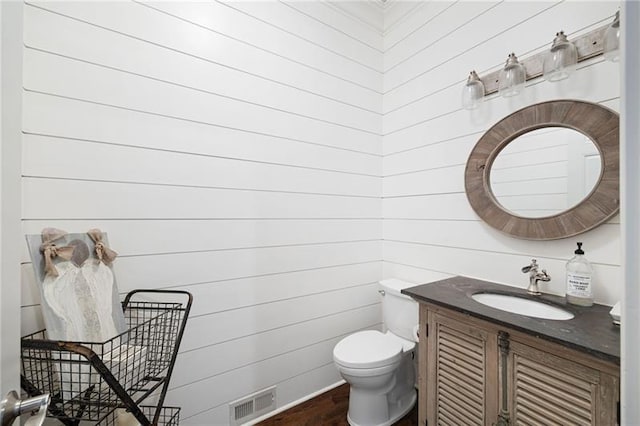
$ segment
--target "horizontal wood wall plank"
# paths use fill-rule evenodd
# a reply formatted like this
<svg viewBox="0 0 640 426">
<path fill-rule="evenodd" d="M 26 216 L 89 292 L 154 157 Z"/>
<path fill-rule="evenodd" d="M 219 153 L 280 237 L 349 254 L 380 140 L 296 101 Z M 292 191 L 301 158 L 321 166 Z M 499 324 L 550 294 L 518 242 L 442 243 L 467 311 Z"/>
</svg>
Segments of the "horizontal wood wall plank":
<svg viewBox="0 0 640 426">
<path fill-rule="evenodd" d="M 183 153 L 189 153 L 259 162 L 378 176 L 382 175 L 379 155 L 356 152 L 342 148 L 256 133 L 243 128 L 235 129 L 153 114 L 142 111 L 134 111 L 38 93 L 25 92 L 24 130 L 29 133 L 119 145 L 134 146 Z"/>
<path fill-rule="evenodd" d="M 186 276 L 184 281 L 171 284 L 166 287 L 188 291 L 194 295 L 196 302 L 193 308 L 193 314 L 197 315 L 226 310 L 235 309 L 313 294 L 333 291 L 344 288 L 375 282 L 380 276 L 380 264 L 379 259 L 352 263 L 320 264 L 304 267 L 252 274 L 248 271 L 242 271 L 239 276 L 213 277 L 207 281 L 188 282 Z M 37 305 L 41 303 L 39 283 L 36 283 L 32 263 L 22 264 L 22 272 L 21 293 L 23 306 Z M 120 292 L 123 295 L 129 291 L 142 287 L 148 287 L 148 282 L 128 284 L 119 266 L 121 258 L 114 267 Z M 125 268 L 136 268 L 136 263 L 132 266 L 125 260 Z M 242 255 L 235 257 L 228 257 L 233 260 L 242 260 Z M 151 272 L 149 279 L 156 279 Z M 254 255 L 259 256 L 260 251 Z"/>
<path fill-rule="evenodd" d="M 182 86 L 279 110 L 293 112 L 315 119 L 380 133 L 381 127 L 380 115 L 333 99 L 246 73 L 242 73 L 230 67 L 225 66 L 155 44 L 129 37 L 117 32 L 106 31 L 102 28 L 43 10 L 39 8 L 26 6 L 26 19 L 32 21 L 25 34 L 25 43 L 28 47 L 113 68 Z M 122 51 L 135 51 L 137 55 L 121 55 Z M 94 49 L 96 45 L 105 46 L 105 49 Z"/>
<path fill-rule="evenodd" d="M 164 220 L 111 220 L 107 219 L 89 220 L 33 220 L 23 221 L 22 229 L 24 234 L 39 234 L 45 227 L 54 227 L 72 233 L 83 233 L 92 228 L 96 227 L 107 233 L 110 245 L 122 256 L 134 256 L 188 252 L 299 245 L 305 245 L 370 240 L 374 240 L 380 237 L 381 226 L 377 217 L 370 219 L 276 219 L 272 220 L 262 219 L 229 219 L 192 221 L 188 219 Z M 22 257 L 22 262 L 30 262 L 29 254 L 25 245 Z"/>
<path fill-rule="evenodd" d="M 384 20 L 384 9 L 380 5 L 373 2 L 362 2 L 352 1 L 348 2 L 332 0 L 323 0 L 329 5 L 351 16 L 366 25 L 376 30 L 379 34 L 383 34 Z"/>
<path fill-rule="evenodd" d="M 466 159 L 482 134 L 482 132 L 476 132 L 471 134 L 463 134 L 448 140 L 438 141 L 432 141 L 430 144 L 428 139 L 423 139 L 425 144 L 414 147 L 409 149 L 388 154 L 383 158 L 385 176 L 391 176 L 399 174 L 415 172 L 442 167 L 461 165 L 466 163 Z"/>
<path fill-rule="evenodd" d="M 458 32 L 475 31 L 482 26 L 482 16 L 497 6 L 497 2 L 477 2 L 467 5 L 459 2 L 449 7 L 447 3 L 441 4 L 436 8 L 430 8 L 431 14 L 422 17 L 427 24 L 418 27 L 416 31 L 404 39 L 393 49 L 385 50 L 385 93 L 389 92 L 407 80 L 413 77 L 418 64 L 423 65 L 428 62 L 438 64 L 452 52 L 448 50 L 434 47 L 446 44 L 447 37 L 452 38 L 456 37 Z M 529 11 L 519 9 L 521 14 L 526 15 Z M 429 61 L 424 60 L 432 55 Z"/>
<path fill-rule="evenodd" d="M 388 197 L 384 199 L 383 206 L 383 215 L 385 219 L 432 220 L 473 221 L 479 221 L 480 219 L 471 208 L 466 196 L 465 192 L 457 192 L 448 194 L 431 194 L 395 197 Z M 620 223 L 619 214 L 618 214 L 605 223 Z"/>
<path fill-rule="evenodd" d="M 297 270 L 291 270 L 245 278 L 241 278 L 194 285 L 185 285 L 179 287 L 208 302 L 194 306 L 193 315 L 201 315 L 235 309 L 244 309 L 254 305 L 261 305 L 286 300 L 291 300 L 363 286 L 372 289 L 370 283 L 376 283 L 380 276 L 381 266 L 379 261 L 363 262 L 333 266 L 333 265 Z"/>
<path fill-rule="evenodd" d="M 168 219 L 183 218 L 196 219 L 231 218 L 376 218 L 382 200 L 377 198 L 337 196 L 263 191 L 184 187 L 89 181 L 30 178 L 25 178 L 23 182 L 24 199 L 23 218 L 28 219 L 105 219 L 109 218 L 122 219 L 142 218 L 151 219 Z M 69 204 L 60 203 L 60 200 L 69 200 Z M 77 198 L 77 194 L 83 194 L 83 198 Z"/>
<path fill-rule="evenodd" d="M 24 56 L 25 65 L 24 86 L 28 90 L 145 112 L 231 128 L 240 128 L 258 133 L 316 143 L 330 144 L 369 153 L 378 153 L 380 136 L 367 131 L 321 122 L 297 115 L 210 94 L 165 83 L 78 61 L 72 61 L 53 55 L 26 49 Z M 38 69 L 56 70 L 47 74 L 39 73 Z M 67 76 L 68 80 L 54 77 L 59 73 Z M 102 85 L 96 85 L 94 81 L 102 81 Z"/>
<path fill-rule="evenodd" d="M 120 291 L 125 292 L 140 288 L 167 288 L 237 278 L 316 268 L 381 260 L 380 245 L 379 241 L 331 244 L 312 246 L 291 246 L 231 251 L 217 251 L 120 258 L 116 268 Z M 199 303 L 207 303 L 203 300 Z"/>
<path fill-rule="evenodd" d="M 198 418 L 201 422 L 206 418 L 214 424 L 225 424 L 228 419 L 228 403 L 275 383 L 298 376 L 317 368 L 326 367 L 325 373 L 335 371 L 334 375 L 330 376 L 332 383 L 340 379 L 332 359 L 333 348 L 341 337 L 336 337 L 286 354 L 249 365 L 245 367 L 179 388 L 171 390 L 167 396 L 167 403 L 184 407 L 180 419 L 184 419 L 186 424 L 197 424 Z M 226 411 L 227 417 L 213 419 L 211 411 L 221 405 L 225 406 L 220 409 Z M 204 415 L 207 411 L 206 417 L 196 417 L 190 421 L 190 417 L 200 414 Z M 284 375 L 278 373 L 282 371 L 287 371 Z"/>
<path fill-rule="evenodd" d="M 23 169 L 24 176 L 63 178 L 84 180 L 117 181 L 171 185 L 247 189 L 379 197 L 379 177 L 374 177 L 325 171 L 218 158 L 133 147 L 125 147 L 58 138 L 25 135 L 22 153 L 31 160 Z M 167 173 L 167 164 L 171 164 L 171 172 Z"/>
<path fill-rule="evenodd" d="M 175 375 L 171 383 L 171 389 L 179 388 L 201 380 L 208 379 L 223 373 L 295 350 L 329 339 L 350 334 L 358 330 L 374 328 L 378 325 L 380 305 L 370 305 L 355 309 L 301 322 L 275 329 L 220 343 L 213 346 L 181 353 L 180 358 L 180 363 L 176 366 Z M 202 369 L 194 370 L 192 365 L 201 365 Z"/>
<path fill-rule="evenodd" d="M 360 43 L 370 47 L 376 51 L 382 52 L 383 48 L 383 37 L 380 31 L 377 31 L 370 26 L 365 25 L 360 21 L 338 9 L 331 7 L 329 3 L 325 1 L 309 2 L 287 1 L 282 1 L 283 4 L 337 31 L 342 33 Z"/>
<path fill-rule="evenodd" d="M 392 54 L 392 49 L 405 48 L 403 42 L 411 37 L 419 38 L 414 35 L 423 27 L 429 24 L 429 22 L 447 9 L 453 6 L 457 2 L 445 1 L 435 1 L 415 2 L 395 1 L 385 12 L 385 22 L 386 26 L 384 39 L 385 49 L 385 65 L 388 66 L 388 62 L 387 57 Z"/>
<path fill-rule="evenodd" d="M 582 34 L 609 21 L 615 12 L 607 2 L 594 2 L 587 8 L 581 8 L 579 4 L 571 2 L 539 2 L 524 4 L 501 2 L 485 14 L 478 17 L 456 31 L 449 32 L 460 26 L 461 22 L 455 18 L 450 21 L 448 35 L 405 62 L 395 70 L 400 76 L 393 87 L 385 76 L 385 88 L 384 104 L 385 112 L 390 112 L 454 84 L 458 90 L 456 98 L 458 102 L 462 85 L 471 70 L 475 69 L 481 76 L 503 67 L 508 54 L 513 51 L 521 58 L 548 49 L 556 32 L 563 28 L 570 38 L 578 34 Z M 521 12 L 528 8 L 534 14 L 529 16 Z M 434 59 L 426 62 L 426 58 Z"/>
<path fill-rule="evenodd" d="M 421 220 L 436 220 L 438 219 L 463 221 L 461 220 L 474 221 L 480 220 L 472 209 L 464 192 L 455 192 L 453 193 L 416 195 L 403 197 L 386 197 L 383 201 L 383 218 Z"/>
<path fill-rule="evenodd" d="M 447 247 L 390 241 L 386 241 L 384 245 L 385 261 L 402 264 L 454 275 L 460 275 L 497 282 L 506 285 L 525 288 L 528 284 L 528 276 L 521 272 L 521 268 L 531 263 L 532 257 L 537 259 L 539 264 L 547 270 L 552 279 L 541 288 L 543 292 L 563 295 L 566 289 L 565 272 L 566 259 L 555 259 L 546 257 L 543 250 L 537 247 L 536 253 L 522 253 L 514 251 L 510 253 L 496 253 L 487 251 L 464 248 Z M 601 303 L 611 305 L 617 302 L 622 297 L 620 284 L 621 272 L 619 265 L 594 264 L 593 286 L 595 299 Z M 567 259 L 572 255 L 568 253 Z"/>
<path fill-rule="evenodd" d="M 451 274 L 408 265 L 395 262 L 385 262 L 383 264 L 383 276 L 386 277 L 393 278 L 402 277 L 402 279 L 419 285 L 426 284 L 455 276 L 455 274 Z"/>
<path fill-rule="evenodd" d="M 145 2 L 144 4 L 153 9 L 161 11 L 183 20 L 211 30 L 216 33 L 221 33 L 232 39 L 298 64 L 303 64 L 313 70 L 317 70 L 377 93 L 381 92 L 382 74 L 373 64 L 360 62 L 355 56 L 348 57 L 337 53 L 336 47 L 328 48 L 306 40 L 293 33 L 284 31 L 272 23 L 261 18 L 265 11 L 257 4 L 246 3 L 242 8 L 233 3 L 211 2 L 185 6 L 179 2 L 171 3 Z M 305 17 L 296 16 L 297 21 Z"/>
<path fill-rule="evenodd" d="M 383 160 L 384 164 L 385 176 L 407 173 L 455 165 L 465 164 L 469 154 L 485 130 L 478 130 L 471 133 L 464 133 L 437 140 L 422 137 L 423 143 L 415 146 L 386 154 Z M 619 107 L 619 98 L 600 103 L 603 105 L 616 111 Z M 473 113 L 466 118 L 474 119 Z M 502 117 L 496 117 L 496 121 Z M 463 117 L 460 122 L 464 123 Z"/>
<path fill-rule="evenodd" d="M 389 40 L 395 31 L 404 29 L 404 27 L 408 27 L 408 30 L 412 30 L 411 25 L 406 22 L 409 16 L 419 13 L 429 2 L 409 2 L 392 0 L 384 3 L 384 28 L 385 44 L 388 38 Z M 388 50 L 386 47 L 385 52 Z"/>
<path fill-rule="evenodd" d="M 472 111 L 462 110 L 460 103 L 460 85 L 448 87 L 430 97 L 415 103 L 411 109 L 401 114 L 394 113 L 394 117 L 385 117 L 385 154 L 396 152 L 437 141 L 449 140 L 456 137 L 484 131 L 504 117 L 517 110 L 529 105 L 559 98 L 582 99 L 597 103 L 609 101 L 619 96 L 619 80 L 615 72 L 617 65 L 598 57 L 576 70 L 571 79 L 564 80 L 554 85 L 540 80 L 531 80 L 521 96 L 507 100 L 496 95 L 489 96 L 481 108 Z M 601 84 L 592 84 L 598 80 Z M 391 143 L 387 148 L 386 142 Z"/>
<path fill-rule="evenodd" d="M 221 34 L 179 19 L 134 2 L 124 1 L 116 4 L 100 3 L 71 4 L 42 2 L 33 4 L 38 7 L 86 22 L 142 40 L 202 58 L 239 70 L 314 92 L 326 90 L 320 94 L 374 111 L 381 111 L 379 93 L 372 90 L 302 64 L 294 62 Z"/>
<path fill-rule="evenodd" d="M 275 2 L 271 3 L 261 2 L 219 2 L 231 9 L 245 14 L 251 18 L 251 25 L 247 25 L 247 39 L 259 29 L 254 25 L 255 21 L 278 29 L 278 32 L 288 34 L 290 39 L 292 35 L 307 43 L 300 43 L 298 50 L 295 45 L 277 46 L 279 40 L 275 37 L 270 40 L 274 48 L 287 47 L 286 52 L 294 52 L 299 55 L 303 53 L 314 55 L 320 48 L 346 59 L 346 61 L 334 64 L 337 72 L 343 73 L 353 66 L 356 70 L 361 67 L 354 67 L 355 63 L 367 69 L 367 73 L 374 71 L 372 75 L 372 82 L 369 86 L 381 91 L 381 82 L 383 52 L 364 43 L 356 38 L 348 36 L 343 32 L 337 31 L 327 24 L 300 13 L 297 9 L 284 2 Z"/>
<path fill-rule="evenodd" d="M 287 271 L 245 278 L 236 278 L 189 285 L 180 285 L 168 288 L 189 291 L 193 296 L 195 301 L 191 313 L 192 317 L 212 316 L 217 313 L 252 312 L 254 306 L 262 306 L 287 301 L 294 303 L 316 302 L 313 297 L 322 296 L 321 300 L 339 296 L 339 292 L 346 289 L 355 290 L 360 287 L 367 287 L 365 300 L 376 295 L 375 289 L 381 273 L 380 262 L 376 261 L 292 271 Z M 23 265 L 22 302 L 25 318 L 22 335 L 45 328 L 40 309 L 41 300 L 39 286 L 35 281 L 31 264 Z M 120 292 L 123 297 L 130 289 Z M 124 287 L 118 283 L 120 291 Z M 356 304 L 353 309 L 357 308 L 362 305 Z M 381 314 L 377 309 L 375 315 Z M 116 267 L 116 275 L 120 271 Z"/>
<path fill-rule="evenodd" d="M 415 221 L 391 220 L 384 220 L 384 230 L 383 239 L 388 240 L 410 242 L 438 246 L 463 248 L 509 254 L 515 252 L 534 256 L 539 252 L 543 252 L 545 257 L 566 261 L 572 257 L 575 249 L 575 239 L 569 239 L 546 241 L 541 241 L 534 245 L 528 240 L 515 239 L 492 228 L 482 222 L 464 221 Z M 588 259 L 592 262 L 613 265 L 619 265 L 620 254 L 619 224 L 605 224 L 579 237 L 583 243 Z"/>
<path fill-rule="evenodd" d="M 363 286 L 351 287 L 333 292 L 316 294 L 300 298 L 282 300 L 277 302 L 215 313 L 190 318 L 189 328 L 185 332 L 181 348 L 183 352 L 204 347 L 302 322 L 321 318 L 341 312 L 370 305 L 379 305 L 378 283 Z"/>
<path fill-rule="evenodd" d="M 464 166 L 458 165 L 455 166 L 421 171 L 409 174 L 405 174 L 385 177 L 383 180 L 383 196 L 387 197 L 394 196 L 400 196 L 430 194 L 441 193 L 464 192 Z"/>
</svg>

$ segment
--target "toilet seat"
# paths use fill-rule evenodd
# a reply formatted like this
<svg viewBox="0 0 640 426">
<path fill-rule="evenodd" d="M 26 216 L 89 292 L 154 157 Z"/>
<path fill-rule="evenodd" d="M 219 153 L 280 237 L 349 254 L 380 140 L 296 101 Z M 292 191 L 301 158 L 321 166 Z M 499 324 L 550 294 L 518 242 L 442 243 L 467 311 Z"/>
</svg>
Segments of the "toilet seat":
<svg viewBox="0 0 640 426">
<path fill-rule="evenodd" d="M 335 362 L 342 366 L 355 369 L 369 369 L 383 367 L 398 363 L 405 349 L 402 340 L 390 334 L 384 334 L 375 330 L 367 330 L 355 333 L 341 340 L 334 348 L 333 354 Z"/>
</svg>

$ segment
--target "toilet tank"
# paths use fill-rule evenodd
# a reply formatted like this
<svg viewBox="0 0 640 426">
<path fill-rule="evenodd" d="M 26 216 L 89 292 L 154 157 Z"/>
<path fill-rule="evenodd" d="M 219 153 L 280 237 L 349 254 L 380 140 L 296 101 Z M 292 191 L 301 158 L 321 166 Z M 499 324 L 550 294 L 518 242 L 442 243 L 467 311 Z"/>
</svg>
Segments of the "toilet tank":
<svg viewBox="0 0 640 426">
<path fill-rule="evenodd" d="M 414 332 L 418 323 L 418 303 L 410 297 L 401 293 L 402 289 L 415 286 L 415 284 L 396 279 L 387 279 L 380 282 L 380 288 L 382 296 L 382 306 L 383 322 L 386 330 L 390 331 L 396 335 L 410 341 L 415 341 Z"/>
</svg>

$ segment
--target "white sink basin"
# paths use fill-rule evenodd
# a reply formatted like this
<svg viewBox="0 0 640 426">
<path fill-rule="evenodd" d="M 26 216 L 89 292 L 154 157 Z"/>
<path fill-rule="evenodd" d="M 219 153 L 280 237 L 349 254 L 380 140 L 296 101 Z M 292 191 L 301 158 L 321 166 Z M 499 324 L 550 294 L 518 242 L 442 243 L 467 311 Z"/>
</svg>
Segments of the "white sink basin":
<svg viewBox="0 0 640 426">
<path fill-rule="evenodd" d="M 519 297 L 508 295 L 492 293 L 477 293 L 472 295 L 473 299 L 480 303 L 493 308 L 509 312 L 532 317 L 555 320 L 568 320 L 574 317 L 572 313 L 561 308 L 544 303 Z"/>
</svg>

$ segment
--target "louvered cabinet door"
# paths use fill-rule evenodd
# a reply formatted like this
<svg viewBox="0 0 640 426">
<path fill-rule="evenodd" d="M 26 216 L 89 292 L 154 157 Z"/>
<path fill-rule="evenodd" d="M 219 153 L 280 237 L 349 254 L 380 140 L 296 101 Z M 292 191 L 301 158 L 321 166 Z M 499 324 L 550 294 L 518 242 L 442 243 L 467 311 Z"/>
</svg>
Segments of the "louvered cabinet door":
<svg viewBox="0 0 640 426">
<path fill-rule="evenodd" d="M 435 334 L 430 341 L 433 345 L 429 352 L 432 374 L 427 386 L 430 387 L 428 409 L 429 425 L 489 425 L 495 420 L 497 391 L 496 335 L 480 328 L 439 315 L 434 315 L 430 330 Z"/>
<path fill-rule="evenodd" d="M 610 412 L 608 419 L 599 413 L 601 394 L 601 372 L 569 360 L 552 355 L 513 341 L 510 346 L 509 362 L 510 388 L 511 399 L 510 406 L 514 425 L 559 425 L 563 426 L 576 425 L 615 425 L 615 417 Z"/>
</svg>

